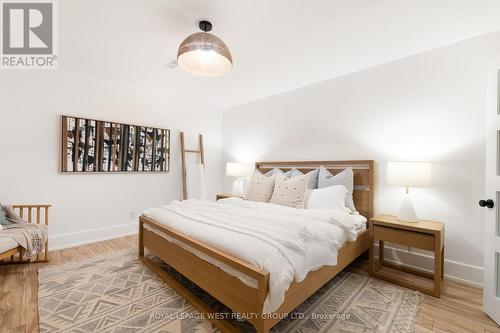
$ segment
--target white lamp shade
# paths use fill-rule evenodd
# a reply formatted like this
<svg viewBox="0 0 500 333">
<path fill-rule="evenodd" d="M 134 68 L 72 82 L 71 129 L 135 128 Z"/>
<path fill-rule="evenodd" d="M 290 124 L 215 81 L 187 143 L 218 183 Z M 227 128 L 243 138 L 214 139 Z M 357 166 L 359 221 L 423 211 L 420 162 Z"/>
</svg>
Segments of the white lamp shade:
<svg viewBox="0 0 500 333">
<path fill-rule="evenodd" d="M 429 187 L 431 184 L 431 163 L 423 162 L 387 162 L 387 182 L 389 185 L 393 185 L 411 187 Z"/>
<path fill-rule="evenodd" d="M 226 164 L 226 174 L 227 176 L 238 177 L 250 177 L 252 174 L 254 170 L 254 166 L 251 164 L 249 164 L 235 163 L 230 162 Z"/>
</svg>

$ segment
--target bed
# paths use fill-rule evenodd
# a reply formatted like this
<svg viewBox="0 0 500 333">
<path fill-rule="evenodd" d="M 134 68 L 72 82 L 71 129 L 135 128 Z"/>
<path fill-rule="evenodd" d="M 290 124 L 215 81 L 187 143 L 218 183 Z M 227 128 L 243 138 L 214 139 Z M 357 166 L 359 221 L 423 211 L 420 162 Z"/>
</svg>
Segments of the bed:
<svg viewBox="0 0 500 333">
<path fill-rule="evenodd" d="M 193 295 L 156 263 L 143 254 L 146 248 L 150 254 L 158 257 L 236 313 L 244 314 L 248 321 L 255 326 L 257 332 L 267 332 L 284 317 L 370 247 L 370 224 L 358 232 L 355 240 L 345 242 L 337 251 L 336 265 L 324 265 L 310 272 L 299 282 L 291 281 L 279 306 L 270 313 L 263 312 L 269 300 L 270 288 L 270 272 L 223 250 L 217 244 L 200 241 L 199 238 L 188 235 L 179 227 L 165 224 L 158 218 L 143 213 L 139 220 L 139 259 L 168 284 L 175 289 L 201 312 L 206 314 L 215 313 L 211 308 Z M 322 165 L 334 175 L 351 166 L 354 172 L 354 203 L 359 213 L 369 221 L 373 214 L 373 160 L 360 160 L 358 161 L 311 161 L 289 162 L 257 162 L 255 167 L 264 173 L 276 167 L 284 171 L 295 168 L 305 173 Z M 222 331 L 230 332 L 237 331 L 228 321 L 215 319 L 211 322 Z M 217 318 L 211 315 L 206 318 Z"/>
</svg>

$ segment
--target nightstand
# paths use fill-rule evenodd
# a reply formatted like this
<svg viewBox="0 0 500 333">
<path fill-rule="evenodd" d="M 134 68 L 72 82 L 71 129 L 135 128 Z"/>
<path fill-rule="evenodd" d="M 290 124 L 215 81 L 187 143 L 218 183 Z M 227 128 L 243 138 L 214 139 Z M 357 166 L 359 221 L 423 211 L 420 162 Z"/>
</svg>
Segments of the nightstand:
<svg viewBox="0 0 500 333">
<path fill-rule="evenodd" d="M 232 197 L 243 198 L 243 195 L 238 194 L 226 193 L 221 193 L 223 194 L 218 194 L 216 195 L 216 199 L 217 201 L 221 199 L 231 198 Z"/>
<path fill-rule="evenodd" d="M 444 274 L 444 223 L 420 220 L 414 223 L 399 221 L 393 216 L 385 215 L 375 217 L 371 219 L 372 232 L 371 230 L 372 243 L 369 250 L 369 271 L 372 276 L 435 296 L 440 298 Z M 384 260 L 384 242 L 389 242 L 434 252 L 434 274 L 397 264 Z M 384 272 L 384 267 L 420 276 L 433 281 L 432 287 L 420 285 L 418 279 L 404 279 L 398 275 L 390 274 L 390 272 Z M 376 239 L 379 243 L 379 258 L 376 263 L 374 256 L 374 242 Z"/>
</svg>

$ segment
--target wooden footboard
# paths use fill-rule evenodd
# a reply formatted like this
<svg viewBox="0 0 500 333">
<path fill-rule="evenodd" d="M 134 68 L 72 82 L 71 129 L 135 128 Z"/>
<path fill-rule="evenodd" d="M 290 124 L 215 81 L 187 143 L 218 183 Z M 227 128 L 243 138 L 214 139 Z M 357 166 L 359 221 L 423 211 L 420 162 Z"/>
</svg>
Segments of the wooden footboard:
<svg viewBox="0 0 500 333">
<path fill-rule="evenodd" d="M 139 258 L 150 267 L 157 265 L 144 256 L 144 248 L 146 248 L 183 275 L 235 312 L 242 313 L 260 313 L 267 295 L 269 279 L 269 273 L 197 240 L 181 234 L 166 226 L 141 215 L 139 226 Z M 166 240 L 152 231 L 144 228 L 144 224 L 148 225 L 232 268 L 254 279 L 257 283 L 258 288 L 249 287 L 237 278 L 179 246 Z M 211 310 L 199 303 L 200 301 L 188 291 L 183 288 L 180 291 L 200 312 L 211 313 Z M 155 272 L 162 271 L 161 277 L 179 292 L 180 284 L 171 278 L 165 277 L 165 272 L 157 266 Z M 224 331 L 231 331 L 232 327 L 226 322 L 218 320 L 213 323 Z"/>
<path fill-rule="evenodd" d="M 205 314 L 214 313 L 209 307 L 197 298 L 155 263 L 144 256 L 144 248 L 146 248 L 229 308 L 235 313 L 244 314 L 256 328 L 258 332 L 268 332 L 280 319 L 276 316 L 262 316 L 263 305 L 269 290 L 269 273 L 255 266 L 188 236 L 182 234 L 145 216 L 140 216 L 139 227 L 139 258 L 200 311 Z M 276 313 L 281 317 L 285 314 L 289 313 L 361 254 L 367 250 L 370 244 L 369 233 L 367 230 L 360 234 L 355 242 L 349 242 L 340 249 L 337 266 L 326 266 L 308 274 L 305 280 L 299 283 L 292 283 L 285 297 L 285 301 Z M 237 278 L 231 275 L 180 246 L 168 241 L 162 237 L 144 227 L 148 225 L 222 263 L 254 279 L 257 283 L 257 288 L 249 287 Z M 224 332 L 236 331 L 234 327 L 227 321 L 215 319 L 211 322 Z"/>
</svg>

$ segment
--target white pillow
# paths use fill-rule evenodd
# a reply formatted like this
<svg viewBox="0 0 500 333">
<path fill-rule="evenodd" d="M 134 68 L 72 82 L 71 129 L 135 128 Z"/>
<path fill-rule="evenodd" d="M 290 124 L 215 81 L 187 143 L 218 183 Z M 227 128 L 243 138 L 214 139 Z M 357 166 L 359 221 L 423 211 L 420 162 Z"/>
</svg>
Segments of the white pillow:
<svg viewBox="0 0 500 333">
<path fill-rule="evenodd" d="M 305 204 L 305 209 L 328 209 L 345 210 L 346 206 L 345 204 L 346 196 L 348 192 L 345 186 L 341 185 L 335 185 L 317 189 L 309 190 L 308 193 Z"/>
<path fill-rule="evenodd" d="M 308 175 L 301 175 L 296 177 L 290 178 L 283 175 L 277 175 L 274 190 L 271 198 L 269 202 L 275 204 L 296 208 L 304 208 L 304 204 L 306 192 L 308 184 Z"/>
<path fill-rule="evenodd" d="M 247 189 L 244 196 L 244 200 L 254 201 L 261 202 L 269 202 L 272 195 L 275 184 L 275 175 L 268 177 L 262 174 L 259 170 L 255 170 L 251 178 Z"/>
</svg>

